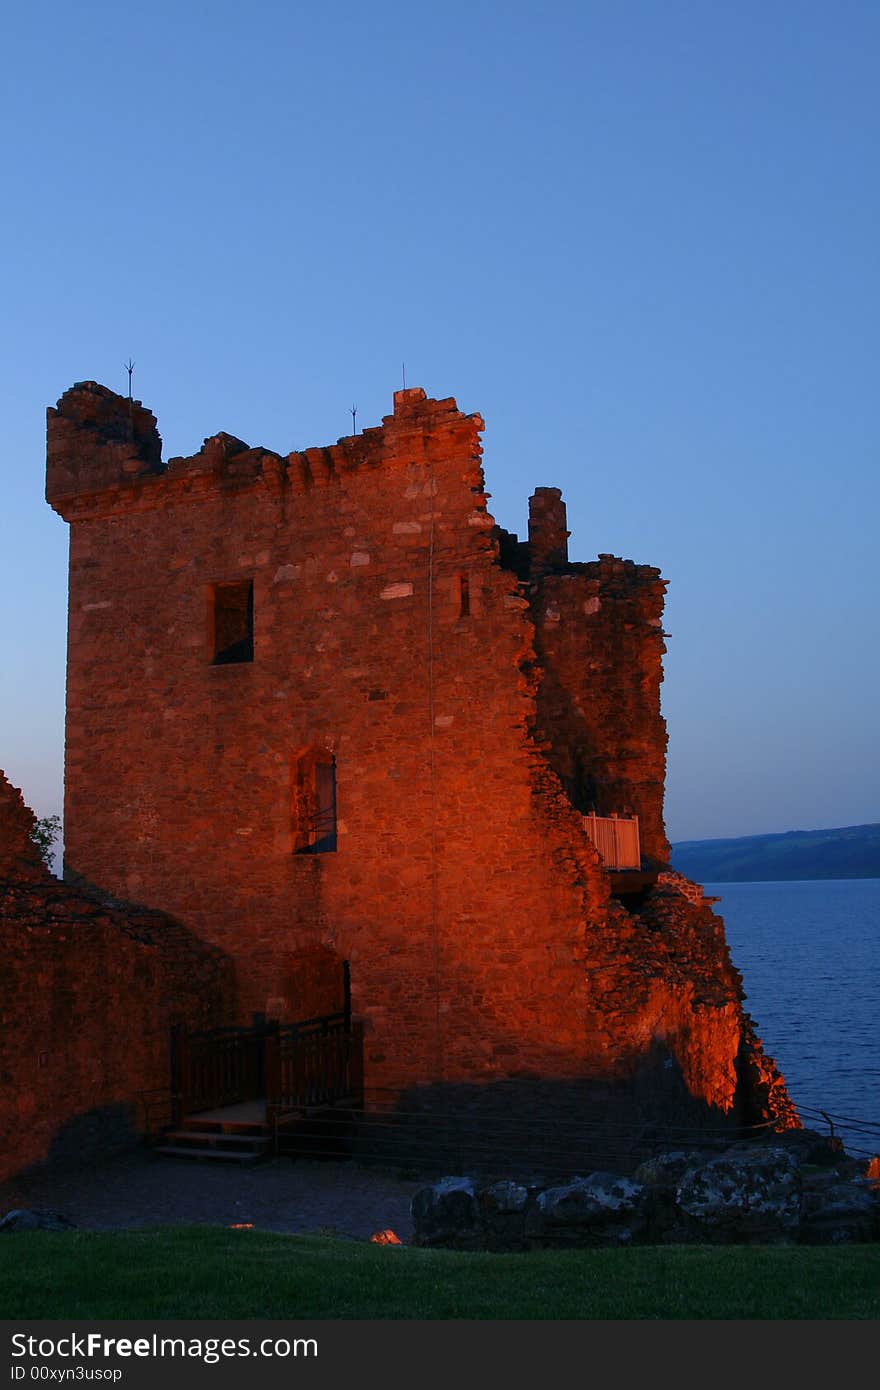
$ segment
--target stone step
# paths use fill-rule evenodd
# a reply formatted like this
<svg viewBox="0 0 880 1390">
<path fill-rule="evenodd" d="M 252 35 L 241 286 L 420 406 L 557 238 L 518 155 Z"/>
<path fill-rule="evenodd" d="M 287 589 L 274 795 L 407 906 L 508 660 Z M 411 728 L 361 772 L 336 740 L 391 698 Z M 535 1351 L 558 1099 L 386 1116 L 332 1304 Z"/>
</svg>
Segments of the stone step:
<svg viewBox="0 0 880 1390">
<path fill-rule="evenodd" d="M 221 1123 L 205 1128 L 203 1123 L 197 1127 L 186 1121 L 181 1128 L 167 1132 L 155 1151 L 161 1155 L 249 1163 L 257 1162 L 268 1156 L 271 1148 L 271 1141 L 266 1132 L 258 1127 L 248 1132 L 231 1132 Z"/>
<path fill-rule="evenodd" d="M 157 1147 L 154 1151 L 157 1155 L 198 1160 L 212 1160 L 216 1162 L 236 1163 L 241 1165 L 258 1163 L 267 1156 L 265 1149 L 225 1149 L 216 1147 L 200 1148 L 175 1144 L 164 1144 Z"/>
<path fill-rule="evenodd" d="M 184 1131 L 205 1135 L 214 1134 L 248 1137 L 259 1137 L 266 1135 L 266 1127 L 264 1123 L 257 1121 L 237 1121 L 203 1120 L 192 1118 L 185 1118 L 181 1126 Z"/>
<path fill-rule="evenodd" d="M 164 1137 L 164 1142 L 200 1147 L 215 1148 L 232 1152 L 239 1150 L 261 1150 L 267 1148 L 271 1140 L 266 1133 L 244 1134 L 236 1134 L 220 1131 L 210 1132 L 191 1130 L 187 1125 L 180 1129 L 167 1132 Z"/>
</svg>

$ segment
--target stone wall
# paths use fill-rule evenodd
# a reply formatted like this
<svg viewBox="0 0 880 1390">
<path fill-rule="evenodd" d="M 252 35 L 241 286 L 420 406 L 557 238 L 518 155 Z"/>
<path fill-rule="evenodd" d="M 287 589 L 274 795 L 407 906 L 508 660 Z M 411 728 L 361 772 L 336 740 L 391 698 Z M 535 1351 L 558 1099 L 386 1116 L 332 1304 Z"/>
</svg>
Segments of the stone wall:
<svg viewBox="0 0 880 1390">
<path fill-rule="evenodd" d="M 3 987 L 0 997 L 0 1181 L 27 1166 L 48 1160 L 84 1161 L 129 1142 L 145 1128 L 147 1093 L 169 1088 L 169 1028 L 178 1019 L 190 1027 L 212 1026 L 225 1021 L 231 1007 L 231 969 L 218 952 L 196 941 L 182 925 L 161 914 L 93 898 L 60 883 L 30 854 L 28 835 L 34 819 L 17 790 L 0 773 L 0 957 L 3 963 Z"/>
<path fill-rule="evenodd" d="M 353 1009 L 365 1022 L 365 1082 L 371 1092 L 540 1078 L 552 1083 L 632 1076 L 661 1049 L 689 1080 L 696 1102 L 719 1114 L 734 1114 L 744 1015 L 720 925 L 699 907 L 687 928 L 634 915 L 612 899 L 609 878 L 583 829 L 584 806 L 639 813 L 646 860 L 665 863 L 668 850 L 661 816 L 666 733 L 660 713 L 662 583 L 657 570 L 604 556 L 592 564 L 569 565 L 564 507 L 557 489 L 536 490 L 527 544 L 499 530 L 487 508 L 477 417 L 415 389 L 398 392 L 381 427 L 285 457 L 220 433 L 198 453 L 161 464 L 159 437 L 149 411 L 92 383 L 81 383 L 48 412 L 47 497 L 71 525 L 65 876 L 168 911 L 236 962 L 236 1015 L 320 1012 L 336 971 L 349 961 Z M 320 854 L 308 814 L 317 768 L 335 780 L 336 819 Z"/>
<path fill-rule="evenodd" d="M 657 569 L 604 555 L 592 564 L 563 565 L 533 573 L 530 598 L 540 679 L 537 696 L 538 731 L 548 743 L 547 757 L 575 805 L 584 812 L 639 816 L 642 858 L 655 865 L 668 863 L 669 849 L 662 820 L 667 733 L 660 709 L 663 645 L 662 619 L 665 585 Z"/>
<path fill-rule="evenodd" d="M 50 415 L 48 496 L 72 523 L 65 822 L 67 874 L 170 912 L 236 959 L 239 1019 L 290 998 L 288 961 L 295 952 L 326 947 L 350 962 L 353 1007 L 366 1020 L 368 1085 L 380 1086 L 507 1073 L 511 1068 L 566 1075 L 582 1068 L 586 995 L 583 961 L 586 920 L 603 913 L 608 887 L 576 814 L 531 739 L 533 681 L 522 665 L 531 655 L 532 627 L 515 578 L 498 565 L 480 463 L 479 420 L 417 390 L 396 393 L 394 414 L 377 430 L 283 459 L 220 435 L 158 475 L 134 438 L 126 460 L 116 439 L 104 443 L 109 393 L 91 385 L 69 392 Z M 338 816 L 336 853 L 296 854 L 296 767 L 315 748 L 335 758 Z M 214 585 L 253 582 L 254 660 L 218 666 L 211 658 L 210 610 Z M 78 447 L 95 465 L 69 464 Z M 101 429 L 86 422 L 91 400 Z"/>
<path fill-rule="evenodd" d="M 20 792 L 9 783 L 4 774 L 0 771 L 0 882 L 13 880 L 20 883 L 46 883 L 51 877 L 38 848 L 31 836 L 36 824 L 36 816 L 25 804 Z"/>
</svg>

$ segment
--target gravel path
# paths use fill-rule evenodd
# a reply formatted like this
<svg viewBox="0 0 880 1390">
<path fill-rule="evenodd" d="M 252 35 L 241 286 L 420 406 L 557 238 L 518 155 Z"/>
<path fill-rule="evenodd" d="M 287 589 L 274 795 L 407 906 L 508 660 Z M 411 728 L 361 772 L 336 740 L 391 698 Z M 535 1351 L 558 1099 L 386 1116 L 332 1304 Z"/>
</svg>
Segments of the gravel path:
<svg viewBox="0 0 880 1390">
<path fill-rule="evenodd" d="M 0 1185 L 0 1216 L 16 1206 L 57 1210 L 82 1229 L 119 1230 L 159 1225 L 190 1224 L 228 1225 L 246 1221 L 261 1229 L 289 1233 L 327 1232 L 362 1239 L 389 1227 L 405 1242 L 411 1235 L 410 1199 L 421 1183 L 400 1180 L 387 1172 L 361 1167 L 349 1162 L 316 1161 L 283 1157 L 248 1167 L 160 1157 L 139 1151 L 81 1171 L 36 1171 Z"/>
</svg>

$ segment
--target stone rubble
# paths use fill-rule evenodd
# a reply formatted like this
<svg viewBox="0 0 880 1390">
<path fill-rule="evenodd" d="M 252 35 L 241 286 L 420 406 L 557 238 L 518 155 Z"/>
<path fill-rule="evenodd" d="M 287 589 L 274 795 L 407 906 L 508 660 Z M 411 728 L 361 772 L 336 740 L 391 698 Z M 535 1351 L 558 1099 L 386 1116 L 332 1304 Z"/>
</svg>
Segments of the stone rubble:
<svg viewBox="0 0 880 1390">
<path fill-rule="evenodd" d="M 735 1145 L 720 1154 L 669 1151 L 644 1162 L 632 1177 L 599 1172 L 551 1185 L 537 1180 L 485 1182 L 469 1177 L 448 1177 L 422 1188 L 412 1199 L 414 1244 L 429 1247 L 494 1251 L 647 1244 L 849 1244 L 880 1240 L 880 1187 L 865 1177 L 865 1165 L 830 1147 L 820 1136 L 801 1131 L 813 1146 L 787 1143 L 777 1135 L 764 1142 Z"/>
</svg>

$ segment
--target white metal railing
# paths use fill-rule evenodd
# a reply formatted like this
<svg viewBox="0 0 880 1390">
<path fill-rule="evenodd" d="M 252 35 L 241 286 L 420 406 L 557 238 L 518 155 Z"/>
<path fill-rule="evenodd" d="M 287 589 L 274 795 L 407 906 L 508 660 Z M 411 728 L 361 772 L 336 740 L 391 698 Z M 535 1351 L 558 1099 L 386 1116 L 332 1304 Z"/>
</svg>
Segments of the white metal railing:
<svg viewBox="0 0 880 1390">
<path fill-rule="evenodd" d="M 585 832 L 598 851 L 604 863 L 605 868 L 610 870 L 637 869 L 641 866 L 638 816 L 622 817 L 615 814 L 607 817 L 591 813 L 583 817 Z"/>
</svg>

